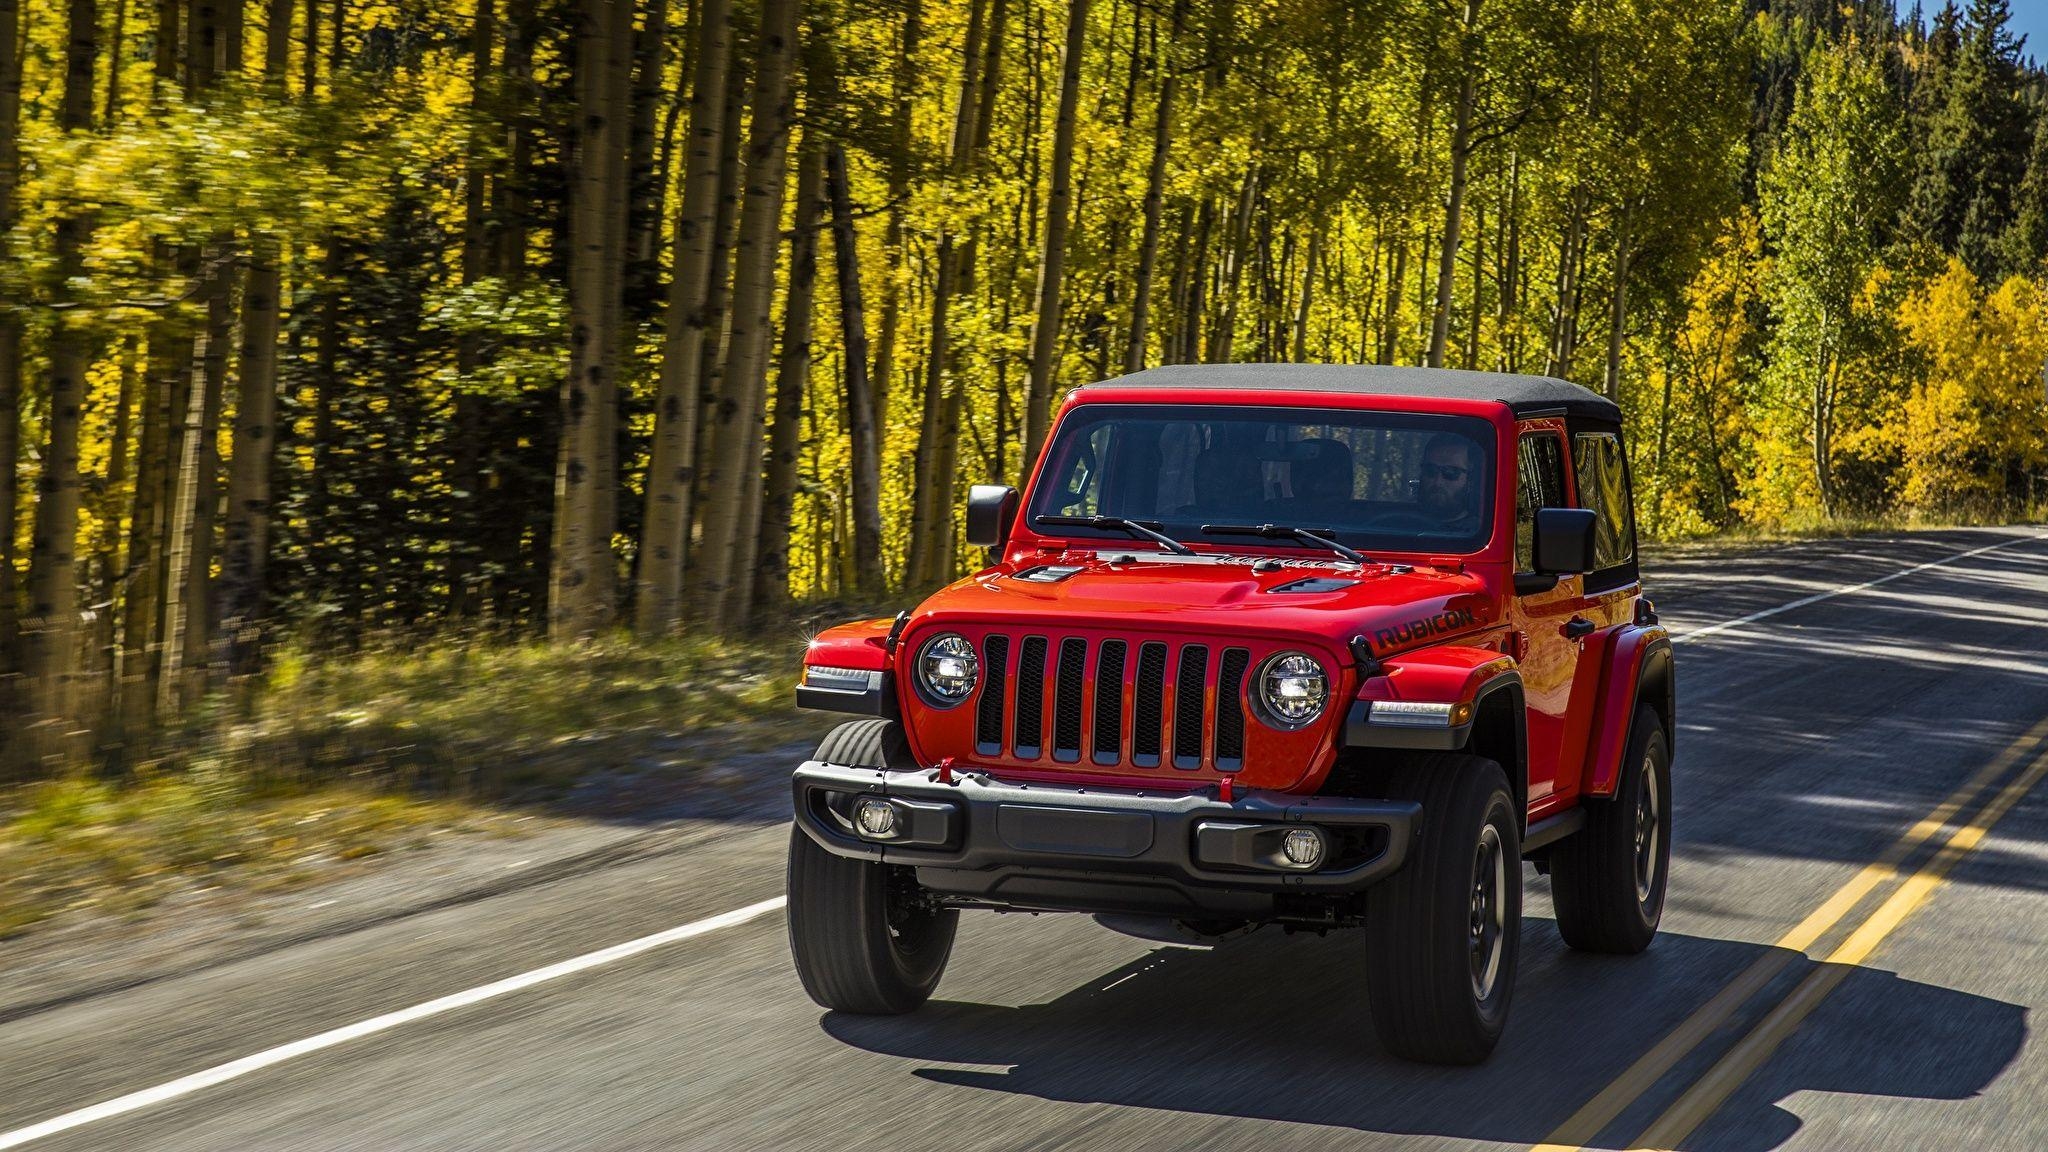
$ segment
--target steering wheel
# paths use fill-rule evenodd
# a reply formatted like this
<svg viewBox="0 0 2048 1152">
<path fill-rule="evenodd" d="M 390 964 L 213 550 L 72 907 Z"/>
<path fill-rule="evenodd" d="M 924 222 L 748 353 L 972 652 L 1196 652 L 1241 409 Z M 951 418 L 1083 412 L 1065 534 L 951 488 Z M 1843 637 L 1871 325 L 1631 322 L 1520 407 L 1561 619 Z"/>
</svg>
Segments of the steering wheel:
<svg viewBox="0 0 2048 1152">
<path fill-rule="evenodd" d="M 1444 526 L 1441 520 L 1422 512 L 1403 510 L 1391 510 L 1367 517 L 1367 525 L 1373 528 L 1394 531 L 1439 532 Z"/>
</svg>

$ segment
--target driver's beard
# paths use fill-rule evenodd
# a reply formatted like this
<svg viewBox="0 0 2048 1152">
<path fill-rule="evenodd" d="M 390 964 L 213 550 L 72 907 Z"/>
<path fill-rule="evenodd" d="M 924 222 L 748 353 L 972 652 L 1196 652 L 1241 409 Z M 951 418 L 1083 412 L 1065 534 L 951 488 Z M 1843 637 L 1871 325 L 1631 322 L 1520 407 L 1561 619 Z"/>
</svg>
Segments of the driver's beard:
<svg viewBox="0 0 2048 1152">
<path fill-rule="evenodd" d="M 1447 493 L 1440 489 L 1425 489 L 1422 493 L 1422 507 L 1432 514 L 1451 518 L 1464 512 L 1464 501 L 1461 493 Z"/>
</svg>

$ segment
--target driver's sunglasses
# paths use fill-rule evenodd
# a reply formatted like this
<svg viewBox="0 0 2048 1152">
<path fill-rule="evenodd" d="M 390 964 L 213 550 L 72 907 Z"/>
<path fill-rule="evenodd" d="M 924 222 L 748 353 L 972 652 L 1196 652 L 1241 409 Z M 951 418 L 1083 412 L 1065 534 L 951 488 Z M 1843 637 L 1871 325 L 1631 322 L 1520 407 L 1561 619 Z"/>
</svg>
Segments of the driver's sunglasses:
<svg viewBox="0 0 2048 1152">
<path fill-rule="evenodd" d="M 1462 480 L 1469 474 L 1470 468 L 1443 464 L 1425 463 L 1424 468 L 1426 472 L 1436 478 L 1449 482 L 1454 482 Z"/>
</svg>

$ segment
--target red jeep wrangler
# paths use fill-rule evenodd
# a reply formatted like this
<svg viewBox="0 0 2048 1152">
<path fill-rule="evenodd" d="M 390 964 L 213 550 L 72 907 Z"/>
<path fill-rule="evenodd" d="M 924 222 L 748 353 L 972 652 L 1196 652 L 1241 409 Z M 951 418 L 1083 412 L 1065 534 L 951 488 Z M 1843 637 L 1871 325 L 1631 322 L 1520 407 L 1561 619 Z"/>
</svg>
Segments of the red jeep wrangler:
<svg viewBox="0 0 2048 1152">
<path fill-rule="evenodd" d="M 797 703 L 871 717 L 840 726 L 794 774 L 795 823 L 787 873 L 790 942 L 803 986 L 821 1006 L 856 1013 L 907 1013 L 928 998 L 950 954 L 959 909 L 1092 912 L 1113 928 L 1152 938 L 1212 939 L 1268 923 L 1295 930 L 1361 926 L 1371 1015 L 1385 1047 L 1412 1060 L 1476 1063 L 1495 1047 L 1508 1013 L 1519 951 L 1523 860 L 1551 876 L 1559 933 L 1576 949 L 1638 953 L 1659 925 L 1670 849 L 1673 677 L 1670 641 L 1641 595 L 1620 411 L 1596 393 L 1550 378 L 1388 367 L 1223 365 L 1162 367 L 1077 389 L 1064 406 L 1027 491 L 976 485 L 968 500 L 968 540 L 991 549 L 989 566 L 894 618 L 831 628 L 810 643 Z"/>
</svg>

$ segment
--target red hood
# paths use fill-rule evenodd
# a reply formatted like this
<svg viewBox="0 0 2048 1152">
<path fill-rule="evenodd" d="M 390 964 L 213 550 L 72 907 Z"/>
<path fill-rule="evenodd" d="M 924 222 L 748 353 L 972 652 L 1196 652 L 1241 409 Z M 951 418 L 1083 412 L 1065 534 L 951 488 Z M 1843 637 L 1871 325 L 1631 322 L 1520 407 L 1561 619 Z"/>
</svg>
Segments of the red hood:
<svg viewBox="0 0 2048 1152">
<path fill-rule="evenodd" d="M 1352 563 L 1303 555 L 1203 553 L 1188 557 L 1113 548 L 1020 557 L 955 583 L 928 598 L 909 619 L 894 659 L 902 711 L 914 750 L 926 764 L 948 759 L 1030 777 L 1197 787 L 1233 774 L 1244 787 L 1289 788 L 1330 768 L 1350 701 L 1361 685 L 1349 644 L 1362 634 L 1380 655 L 1493 626 L 1496 602 L 1477 575 L 1447 567 Z M 1331 705 L 1307 727 L 1286 729 L 1256 719 L 1249 688 L 1262 661 L 1288 649 L 1312 653 L 1330 674 Z M 960 632 L 983 657 L 984 679 L 971 700 L 947 709 L 926 701 L 912 685 L 911 666 L 925 641 L 941 632 Z M 1198 693 L 1189 698 L 1179 686 L 1184 673 Z M 1114 682 L 1098 683 L 1105 666 L 1116 669 Z"/>
<path fill-rule="evenodd" d="M 1342 653 L 1362 633 L 1380 654 L 1492 625 L 1495 604 L 1481 579 L 1462 571 L 1374 563 L 1362 566 L 1314 557 L 1209 553 L 1184 558 L 1163 553 L 1106 549 L 1009 561 L 932 594 L 913 614 L 911 630 L 936 626 L 941 618 L 958 622 L 1024 624 L 1046 619 L 1064 625 L 1315 640 Z M 1062 567 L 1079 568 L 1070 576 L 1041 582 L 1028 577 Z M 1329 581 L 1328 591 L 1289 589 L 1309 580 Z"/>
</svg>

